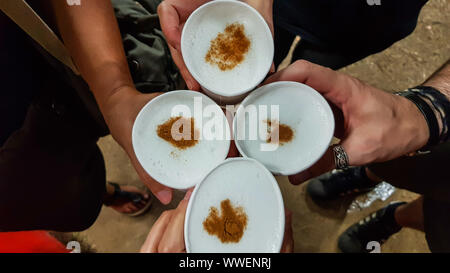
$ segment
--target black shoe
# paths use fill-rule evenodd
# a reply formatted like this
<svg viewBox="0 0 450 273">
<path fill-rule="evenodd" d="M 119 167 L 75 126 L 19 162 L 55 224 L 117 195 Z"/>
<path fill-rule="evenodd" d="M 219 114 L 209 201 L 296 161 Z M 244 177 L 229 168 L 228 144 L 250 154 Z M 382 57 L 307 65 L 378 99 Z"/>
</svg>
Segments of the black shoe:
<svg viewBox="0 0 450 273">
<path fill-rule="evenodd" d="M 375 212 L 363 219 L 359 222 L 349 227 L 345 232 L 341 234 L 338 240 L 338 246 L 341 251 L 345 253 L 360 253 L 369 252 L 368 245 L 369 242 L 374 242 L 379 243 L 379 245 L 383 244 L 390 236 L 400 231 L 401 227 L 396 223 L 394 213 L 396 208 L 401 205 L 406 204 L 405 202 L 395 202 Z"/>
<path fill-rule="evenodd" d="M 365 172 L 365 167 L 353 167 L 343 170 L 335 170 L 317 177 L 310 181 L 307 187 L 307 192 L 311 197 L 312 199 L 319 200 L 333 200 L 343 196 L 359 192 L 366 192 L 372 190 L 374 187 L 374 183 L 367 176 Z"/>
</svg>

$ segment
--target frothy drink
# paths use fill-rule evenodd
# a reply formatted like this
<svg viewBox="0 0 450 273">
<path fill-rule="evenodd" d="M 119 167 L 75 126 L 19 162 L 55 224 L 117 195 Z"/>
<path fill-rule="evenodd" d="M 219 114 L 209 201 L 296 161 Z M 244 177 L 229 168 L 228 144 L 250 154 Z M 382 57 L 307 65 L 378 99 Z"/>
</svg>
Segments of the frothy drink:
<svg viewBox="0 0 450 273">
<path fill-rule="evenodd" d="M 235 67 L 243 62 L 250 48 L 251 44 L 250 40 L 246 37 L 244 25 L 238 23 L 234 23 L 227 26 L 223 33 L 219 33 L 215 39 L 211 41 L 210 47 L 205 57 L 205 61 L 213 65 L 217 65 L 221 71 L 225 71 L 234 69 Z"/>
<path fill-rule="evenodd" d="M 275 82 L 261 87 L 250 94 L 240 105 L 236 113 L 233 125 L 236 146 L 242 155 L 259 161 L 275 174 L 288 175 L 296 174 L 308 168 L 320 159 L 329 146 L 334 132 L 334 119 L 332 111 L 326 100 L 316 91 L 310 87 L 296 82 Z M 251 106 L 269 109 L 277 106 L 278 110 L 275 114 L 271 111 L 269 117 L 258 112 L 252 115 Z M 266 134 L 252 140 L 249 133 L 254 126 L 257 131 L 266 131 Z M 279 115 L 274 118 L 274 114 Z"/>
<path fill-rule="evenodd" d="M 220 107 L 209 98 L 200 92 L 188 91 L 171 91 L 155 98 L 148 103 L 139 113 L 134 124 L 132 135 L 133 147 L 137 158 L 142 166 L 150 176 L 162 184 L 175 189 L 187 189 L 199 183 L 207 173 L 225 159 L 229 150 L 229 138 L 225 138 L 229 133 L 228 122 Z M 203 129 L 214 120 L 219 120 L 221 125 L 225 126 L 222 139 L 206 139 Z M 220 116 L 202 115 L 195 117 L 195 109 L 196 98 L 201 107 L 208 107 Z"/>
<path fill-rule="evenodd" d="M 246 4 L 239 1 L 231 1 L 215 0 L 202 6 L 191 14 L 184 27 L 182 37 L 181 45 L 183 57 L 187 67 L 192 75 L 197 80 L 208 95 L 215 99 L 219 98 L 224 101 L 229 101 L 245 94 L 253 89 L 265 78 L 272 64 L 274 47 L 272 35 L 266 22 L 258 12 Z"/>
<path fill-rule="evenodd" d="M 284 209 L 283 200 L 277 182 L 271 173 L 261 164 L 254 159 L 234 158 L 225 161 L 210 172 L 195 189 L 190 199 L 185 220 L 185 240 L 187 252 L 249 252 L 253 253 L 266 252 L 280 252 L 284 231 Z"/>
</svg>

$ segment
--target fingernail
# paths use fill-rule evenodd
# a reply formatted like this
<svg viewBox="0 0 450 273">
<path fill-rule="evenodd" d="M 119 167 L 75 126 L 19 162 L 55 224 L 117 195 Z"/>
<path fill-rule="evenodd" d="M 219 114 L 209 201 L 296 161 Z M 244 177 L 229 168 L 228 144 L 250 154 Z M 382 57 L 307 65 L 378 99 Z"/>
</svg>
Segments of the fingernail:
<svg viewBox="0 0 450 273">
<path fill-rule="evenodd" d="M 190 189 L 186 194 L 184 198 L 184 200 L 189 200 L 192 193 L 192 192 Z"/>
<path fill-rule="evenodd" d="M 172 195 L 171 191 L 167 190 L 160 190 L 156 195 L 159 200 L 164 204 L 166 204 L 170 203 L 172 196 Z"/>
</svg>

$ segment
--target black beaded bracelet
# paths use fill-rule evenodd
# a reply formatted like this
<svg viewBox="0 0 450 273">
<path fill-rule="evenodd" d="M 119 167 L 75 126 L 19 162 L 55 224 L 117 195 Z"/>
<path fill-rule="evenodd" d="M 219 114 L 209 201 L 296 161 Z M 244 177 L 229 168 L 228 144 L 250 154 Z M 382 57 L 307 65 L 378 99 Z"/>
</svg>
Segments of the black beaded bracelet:
<svg viewBox="0 0 450 273">
<path fill-rule="evenodd" d="M 415 88 L 412 88 L 411 91 L 419 95 L 426 100 L 428 100 L 435 111 L 438 115 L 437 118 L 440 119 L 442 127 L 440 133 L 439 137 L 440 143 L 446 142 L 450 140 L 450 100 L 443 94 L 438 90 L 432 87 L 428 86 L 419 86 Z"/>
<path fill-rule="evenodd" d="M 435 88 L 428 86 L 417 86 L 419 87 L 411 88 L 402 92 L 398 92 L 395 94 L 403 96 L 413 102 L 418 108 L 424 116 L 430 131 L 430 137 L 428 142 L 424 149 L 427 149 L 444 142 L 450 141 L 450 100 L 443 94 Z M 441 129 L 439 125 L 438 119 L 441 123 Z"/>
</svg>

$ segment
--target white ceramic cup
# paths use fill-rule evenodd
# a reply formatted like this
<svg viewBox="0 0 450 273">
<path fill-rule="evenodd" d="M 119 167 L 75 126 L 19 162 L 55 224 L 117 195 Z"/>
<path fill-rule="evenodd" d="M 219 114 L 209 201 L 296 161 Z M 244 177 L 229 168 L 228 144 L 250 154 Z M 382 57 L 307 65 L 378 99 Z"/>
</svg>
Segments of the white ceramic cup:
<svg viewBox="0 0 450 273">
<path fill-rule="evenodd" d="M 335 126 L 333 113 L 329 105 L 322 95 L 309 86 L 295 82 L 275 82 L 258 88 L 246 97 L 237 110 L 233 123 L 234 140 L 239 151 L 244 157 L 254 158 L 266 166 L 274 175 L 293 175 L 305 170 L 313 165 L 324 155 L 332 140 Z M 272 110 L 276 110 L 277 105 L 279 110 L 277 120 L 281 124 L 288 125 L 293 131 L 294 135 L 292 140 L 282 145 L 267 144 L 267 135 L 261 134 L 260 128 L 268 128 L 267 121 L 274 118 Z M 260 112 L 263 106 L 267 107 L 267 115 Z M 249 114 L 252 107 L 256 108 L 256 115 Z M 250 135 L 257 129 L 257 137 Z"/>
<path fill-rule="evenodd" d="M 198 81 L 205 93 L 221 105 L 238 103 L 265 78 L 269 71 L 273 61 L 274 51 L 274 44 L 271 32 L 265 20 L 255 9 L 243 2 L 231 0 L 215 0 L 201 6 L 190 15 L 183 28 L 181 40 L 181 49 L 184 61 L 190 73 Z M 235 23 L 244 25 L 246 35 L 252 43 L 245 57 L 244 61 L 231 70 L 221 71 L 218 67 L 205 61 L 205 57 L 209 49 L 211 41 L 229 25 Z"/>
<path fill-rule="evenodd" d="M 132 144 L 138 161 L 149 175 L 160 183 L 174 189 L 185 190 L 199 183 L 209 171 L 222 162 L 228 155 L 230 144 L 230 130 L 228 122 L 220 107 L 208 97 L 199 92 L 183 90 L 168 92 L 153 99 L 142 108 L 135 121 L 132 132 Z M 194 117 L 194 125 L 202 134 L 196 145 L 185 149 L 179 149 L 161 138 L 157 134 L 158 125 L 165 123 L 169 118 L 177 116 L 182 116 L 187 118 Z M 215 120 L 222 124 L 222 135 L 214 139 L 209 135 L 206 124 Z M 206 112 L 209 117 L 204 116 Z"/>
<path fill-rule="evenodd" d="M 187 252 L 221 253 L 226 252 L 267 253 L 280 251 L 284 235 L 285 218 L 283 200 L 278 184 L 272 174 L 261 164 L 257 160 L 242 158 L 232 158 L 225 161 L 211 171 L 195 189 L 190 198 L 186 213 L 184 231 L 185 243 Z M 239 206 L 243 208 L 247 216 L 247 226 L 241 239 L 236 243 L 223 243 L 215 236 L 208 234 L 203 227 L 203 222 L 209 215 L 210 207 L 215 207 L 220 211 L 221 202 L 226 199 L 230 200 L 233 206 Z"/>
</svg>

